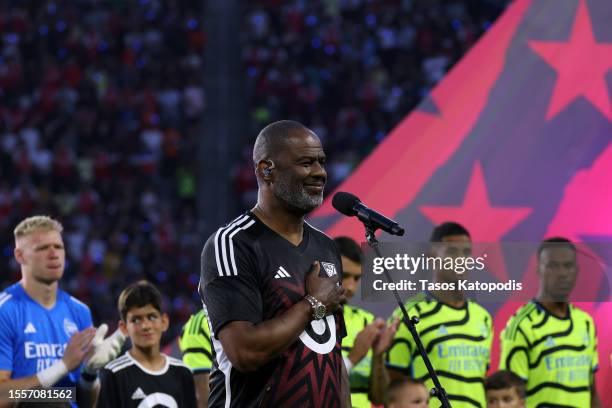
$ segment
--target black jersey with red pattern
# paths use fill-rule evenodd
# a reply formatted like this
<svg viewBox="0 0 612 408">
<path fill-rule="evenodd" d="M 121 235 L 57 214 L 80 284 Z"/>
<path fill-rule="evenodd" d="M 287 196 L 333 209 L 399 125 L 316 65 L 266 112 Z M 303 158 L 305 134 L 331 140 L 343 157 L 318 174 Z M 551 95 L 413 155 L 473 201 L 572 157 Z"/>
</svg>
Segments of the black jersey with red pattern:
<svg viewBox="0 0 612 408">
<path fill-rule="evenodd" d="M 248 321 L 255 324 L 277 317 L 302 300 L 305 294 L 305 278 L 315 260 L 321 263 L 321 276 L 331 277 L 342 273 L 340 256 L 333 241 L 327 235 L 305 223 L 302 243 L 295 246 L 265 225 L 250 211 L 220 229 L 209 238 L 203 250 L 200 291 L 204 305 L 207 311 L 213 339 L 214 365 L 210 375 L 209 407 L 253 407 L 262 406 L 285 407 L 341 407 L 341 375 L 343 362 L 341 354 L 341 339 L 346 335 L 342 313 L 330 315 L 323 319 L 312 321 L 293 344 L 280 356 L 254 372 L 245 373 L 234 369 L 216 335 L 231 321 Z"/>
</svg>

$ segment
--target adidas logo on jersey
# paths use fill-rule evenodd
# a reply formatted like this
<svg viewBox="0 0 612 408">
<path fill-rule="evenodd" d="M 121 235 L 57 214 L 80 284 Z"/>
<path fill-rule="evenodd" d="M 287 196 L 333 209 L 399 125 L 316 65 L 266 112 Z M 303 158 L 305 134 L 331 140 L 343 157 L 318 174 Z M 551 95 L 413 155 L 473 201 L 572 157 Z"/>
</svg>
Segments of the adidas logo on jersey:
<svg viewBox="0 0 612 408">
<path fill-rule="evenodd" d="M 440 326 L 440 327 L 438 331 L 439 334 L 444 335 L 448 334 L 448 332 L 447 328 L 444 325 Z"/>
<path fill-rule="evenodd" d="M 276 279 L 285 278 L 289 278 L 291 277 L 289 273 L 281 266 L 280 266 L 275 276 L 273 277 Z"/>
<path fill-rule="evenodd" d="M 146 395 L 140 387 L 138 387 L 132 395 L 131 398 L 133 400 L 143 399 L 146 398 Z"/>
<path fill-rule="evenodd" d="M 545 344 L 546 346 L 551 347 L 555 346 L 555 343 L 552 337 L 550 336 L 547 337 Z"/>
<path fill-rule="evenodd" d="M 32 334 L 37 332 L 35 328 L 31 322 L 28 322 L 24 331 L 25 334 Z"/>
</svg>

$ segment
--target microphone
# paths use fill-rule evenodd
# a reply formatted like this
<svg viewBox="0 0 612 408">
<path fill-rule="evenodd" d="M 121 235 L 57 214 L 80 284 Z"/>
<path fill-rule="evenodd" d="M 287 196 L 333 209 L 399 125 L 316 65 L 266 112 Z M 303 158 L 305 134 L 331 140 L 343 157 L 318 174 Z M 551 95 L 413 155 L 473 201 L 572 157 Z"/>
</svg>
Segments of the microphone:
<svg viewBox="0 0 612 408">
<path fill-rule="evenodd" d="M 336 210 L 345 215 L 350 217 L 355 216 L 367 226 L 376 229 L 380 229 L 392 235 L 402 236 L 405 232 L 403 228 L 396 222 L 369 208 L 362 203 L 359 198 L 354 195 L 347 192 L 338 192 L 333 196 L 332 205 Z"/>
</svg>

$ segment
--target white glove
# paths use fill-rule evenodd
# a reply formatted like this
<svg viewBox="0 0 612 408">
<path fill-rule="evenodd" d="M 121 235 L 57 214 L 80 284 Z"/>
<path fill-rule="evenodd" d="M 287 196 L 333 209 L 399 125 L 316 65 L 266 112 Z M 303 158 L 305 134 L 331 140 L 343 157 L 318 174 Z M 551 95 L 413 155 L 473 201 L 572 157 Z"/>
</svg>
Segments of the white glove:
<svg viewBox="0 0 612 408">
<path fill-rule="evenodd" d="M 103 367 L 108 363 L 116 358 L 122 348 L 126 338 L 122 332 L 118 329 L 111 335 L 104 339 L 104 337 L 108 330 L 108 324 L 101 324 L 97 329 L 92 344 L 92 353 L 90 357 L 86 362 L 84 370 L 86 373 L 95 375 L 99 369 Z"/>
</svg>

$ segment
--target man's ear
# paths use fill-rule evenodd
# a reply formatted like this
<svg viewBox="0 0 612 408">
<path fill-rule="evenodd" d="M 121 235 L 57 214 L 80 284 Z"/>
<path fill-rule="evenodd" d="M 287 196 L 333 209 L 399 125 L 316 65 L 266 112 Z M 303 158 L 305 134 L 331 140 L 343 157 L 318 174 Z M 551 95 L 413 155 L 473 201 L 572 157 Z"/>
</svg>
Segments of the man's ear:
<svg viewBox="0 0 612 408">
<path fill-rule="evenodd" d="M 272 170 L 274 167 L 274 163 L 270 160 L 260 160 L 257 165 L 257 172 L 260 177 L 265 181 L 267 182 L 271 181 L 272 175 Z"/>
<path fill-rule="evenodd" d="M 21 248 L 16 247 L 14 250 L 14 256 L 17 262 L 21 265 L 25 265 L 27 262 L 25 258 L 23 253 L 23 249 Z"/>
<path fill-rule="evenodd" d="M 536 274 L 539 278 L 542 274 L 541 273 L 540 260 L 538 259 L 536 259 L 536 266 L 535 271 L 536 269 Z"/>
</svg>

